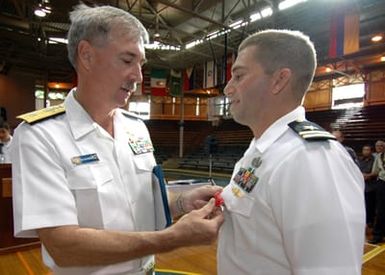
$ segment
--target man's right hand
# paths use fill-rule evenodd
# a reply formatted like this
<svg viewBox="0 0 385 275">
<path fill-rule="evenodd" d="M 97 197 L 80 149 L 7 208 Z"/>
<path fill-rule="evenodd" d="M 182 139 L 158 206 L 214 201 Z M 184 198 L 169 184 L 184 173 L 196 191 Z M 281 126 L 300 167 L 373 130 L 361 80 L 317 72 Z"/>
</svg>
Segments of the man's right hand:
<svg viewBox="0 0 385 275">
<path fill-rule="evenodd" d="M 224 220 L 223 214 L 220 208 L 215 206 L 215 200 L 212 198 L 205 206 L 198 210 L 194 210 L 189 213 L 185 215 L 175 224 L 168 229 L 174 238 L 175 242 L 179 246 L 184 246 L 204 244 L 209 244 L 216 240 L 219 230 L 220 226 L 223 224 Z"/>
</svg>

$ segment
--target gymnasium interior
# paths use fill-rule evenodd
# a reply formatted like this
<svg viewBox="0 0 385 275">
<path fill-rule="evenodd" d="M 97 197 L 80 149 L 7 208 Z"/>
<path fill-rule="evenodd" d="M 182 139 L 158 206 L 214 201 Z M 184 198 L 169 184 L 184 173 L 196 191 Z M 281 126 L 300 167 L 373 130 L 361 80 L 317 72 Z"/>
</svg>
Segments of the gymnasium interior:
<svg viewBox="0 0 385 275">
<path fill-rule="evenodd" d="M 257 31 L 268 29 L 283 29 L 298 30 L 309 36 L 316 49 L 318 66 L 312 83 L 303 102 L 307 119 L 316 123 L 329 132 L 338 129 L 344 133 L 344 145 L 351 147 L 360 156 L 362 147 L 367 144 L 375 145 L 376 141 L 385 140 L 385 0 L 120 0 L 84 0 L 85 5 L 110 5 L 129 12 L 140 20 L 149 33 L 150 43 L 145 45 L 147 63 L 142 68 L 143 82 L 138 84 L 125 109 L 142 118 L 149 131 L 157 164 L 162 166 L 168 185 L 181 183 L 182 187 L 214 181 L 224 188 L 231 179 L 234 167 L 250 144 L 254 134 L 249 128 L 234 121 L 229 110 L 229 101 L 224 94 L 224 89 L 231 76 L 231 68 L 236 59 L 238 47 L 242 40 Z M 67 34 L 70 24 L 68 13 L 80 2 L 73 0 L 0 0 L 0 112 L 2 119 L 8 123 L 12 133 L 21 121 L 19 115 L 63 103 L 67 95 L 77 84 L 76 73 L 67 58 Z M 12 163 L 0 163 L 0 275 L 41 275 L 52 274 L 42 261 L 39 239 L 17 238 L 13 236 L 12 189 Z M 156 255 L 155 274 L 217 274 L 216 258 L 217 242 L 211 245 L 187 247 Z M 385 243 L 372 244 L 365 242 L 362 262 L 362 275 L 385 275 Z M 371 239 L 371 228 L 366 228 L 366 240 Z"/>
</svg>

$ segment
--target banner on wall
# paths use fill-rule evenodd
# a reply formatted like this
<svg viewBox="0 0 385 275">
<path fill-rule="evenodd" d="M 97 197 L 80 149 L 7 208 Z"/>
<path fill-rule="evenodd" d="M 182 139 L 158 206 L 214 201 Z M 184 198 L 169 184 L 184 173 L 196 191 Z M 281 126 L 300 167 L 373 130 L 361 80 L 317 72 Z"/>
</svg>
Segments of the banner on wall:
<svg viewBox="0 0 385 275">
<path fill-rule="evenodd" d="M 329 53 L 329 57 L 332 58 L 338 57 L 356 52 L 359 50 L 359 35 L 360 21 L 358 13 L 350 13 L 348 14 L 337 14 L 332 16 L 330 30 Z"/>
<path fill-rule="evenodd" d="M 151 95 L 158 96 L 165 96 L 167 95 L 166 86 L 167 77 L 168 73 L 166 69 L 152 69 L 151 72 Z"/>
<path fill-rule="evenodd" d="M 203 88 L 209 88 L 213 87 L 217 85 L 217 74 L 215 61 L 207 61 L 206 63 L 205 61 L 204 71 Z"/>
<path fill-rule="evenodd" d="M 194 89 L 194 67 L 188 67 L 190 68 L 186 68 L 183 72 L 183 91 L 188 91 Z"/>
<path fill-rule="evenodd" d="M 182 92 L 182 72 L 179 70 L 171 70 L 170 72 L 170 76 L 168 85 L 169 89 L 171 95 L 177 97 L 175 96 L 180 96 Z"/>
</svg>

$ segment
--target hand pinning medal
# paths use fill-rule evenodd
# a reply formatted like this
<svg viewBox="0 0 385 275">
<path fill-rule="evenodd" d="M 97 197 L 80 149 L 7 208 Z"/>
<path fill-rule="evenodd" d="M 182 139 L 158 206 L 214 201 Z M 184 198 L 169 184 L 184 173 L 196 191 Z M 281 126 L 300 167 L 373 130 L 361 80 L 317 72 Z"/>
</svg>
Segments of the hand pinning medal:
<svg viewBox="0 0 385 275">
<path fill-rule="evenodd" d="M 220 207 L 222 208 L 224 204 L 224 200 L 221 195 L 221 191 L 219 191 L 214 194 L 215 201 L 215 205 L 216 207 Z"/>
</svg>

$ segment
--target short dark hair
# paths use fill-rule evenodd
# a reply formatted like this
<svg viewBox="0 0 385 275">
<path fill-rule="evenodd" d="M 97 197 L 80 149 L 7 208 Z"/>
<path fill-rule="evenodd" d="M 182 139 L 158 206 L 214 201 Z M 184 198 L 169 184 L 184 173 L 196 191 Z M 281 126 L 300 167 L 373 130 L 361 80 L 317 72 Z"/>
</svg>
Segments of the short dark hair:
<svg viewBox="0 0 385 275">
<path fill-rule="evenodd" d="M 313 42 L 311 42 L 309 37 L 301 32 L 288 30 L 265 30 L 253 34 L 245 39 L 239 46 L 238 51 L 242 51 L 246 47 L 252 46 L 256 47 L 255 55 L 256 59 L 264 68 L 266 74 L 271 74 L 281 68 L 290 68 L 293 73 L 294 77 L 293 89 L 295 90 L 297 96 L 301 98 L 305 95 L 313 79 L 317 63 L 316 58 L 316 53 Z"/>
</svg>

